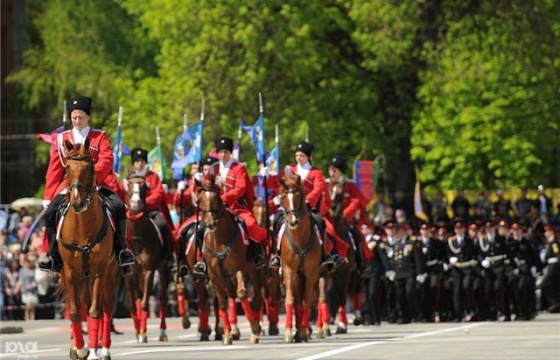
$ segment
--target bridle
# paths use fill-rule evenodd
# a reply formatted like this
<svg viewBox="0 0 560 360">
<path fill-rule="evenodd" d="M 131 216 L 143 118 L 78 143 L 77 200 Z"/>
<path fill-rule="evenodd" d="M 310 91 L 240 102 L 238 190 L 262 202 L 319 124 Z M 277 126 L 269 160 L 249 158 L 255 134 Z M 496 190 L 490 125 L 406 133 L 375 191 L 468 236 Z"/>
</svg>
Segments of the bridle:
<svg viewBox="0 0 560 360">
<path fill-rule="evenodd" d="M 199 189 L 199 194 L 201 194 L 204 192 L 213 192 L 216 196 L 216 200 L 218 205 L 218 209 L 213 208 L 210 204 L 209 209 L 201 209 L 203 220 L 206 214 L 210 214 L 215 222 L 215 226 L 223 215 L 226 209 L 222 202 L 221 197 L 219 196 L 219 192 L 215 187 L 206 185 Z M 199 195 L 199 205 L 201 196 Z M 210 231 L 210 229 L 207 230 Z"/>
<path fill-rule="evenodd" d="M 86 194 L 84 201 L 85 205 L 86 203 L 85 209 L 91 201 L 92 196 L 96 189 L 96 186 L 94 186 L 95 173 L 95 169 L 91 155 L 89 153 L 85 155 L 68 156 L 67 160 L 82 161 L 86 160 L 90 165 L 89 171 L 90 173 L 90 180 L 89 184 L 84 184 L 80 182 L 75 182 L 68 185 L 69 194 L 74 189 L 81 189 L 85 190 Z"/>
<path fill-rule="evenodd" d="M 304 211 L 304 209 L 303 192 L 298 188 L 291 188 L 287 189 L 284 189 L 284 195 L 293 195 L 299 192 L 299 205 L 298 209 L 293 209 L 287 210 L 285 206 L 284 205 L 285 211 L 285 215 L 292 214 L 295 218 L 299 220 L 302 216 Z M 292 205 L 294 201 L 290 201 L 290 205 Z M 287 220 L 287 215 L 286 217 L 286 222 Z"/>
</svg>

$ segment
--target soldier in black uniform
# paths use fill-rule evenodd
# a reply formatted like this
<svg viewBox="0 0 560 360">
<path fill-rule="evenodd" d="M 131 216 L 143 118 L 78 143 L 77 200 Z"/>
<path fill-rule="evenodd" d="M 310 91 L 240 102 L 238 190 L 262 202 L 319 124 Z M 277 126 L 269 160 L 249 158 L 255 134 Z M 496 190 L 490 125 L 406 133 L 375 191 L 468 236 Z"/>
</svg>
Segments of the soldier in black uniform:
<svg viewBox="0 0 560 360">
<path fill-rule="evenodd" d="M 451 279 L 453 288 L 453 300 L 455 320 L 460 321 L 471 322 L 473 315 L 473 303 L 472 305 L 473 295 L 472 289 L 473 283 L 473 268 L 477 265 L 475 244 L 466 234 L 466 224 L 461 220 L 455 220 L 453 223 L 455 235 L 448 239 L 447 253 Z"/>
<path fill-rule="evenodd" d="M 441 319 L 441 299 L 443 280 L 443 264 L 446 257 L 446 249 L 445 245 L 442 241 L 438 241 L 432 234 L 432 230 L 428 224 L 424 223 L 419 226 L 419 235 L 418 240 L 423 254 L 425 258 L 426 269 L 428 276 L 427 281 L 419 285 L 419 296 L 421 312 L 423 321 L 440 323 Z M 437 231 L 437 228 L 432 229 Z"/>
<path fill-rule="evenodd" d="M 537 272 L 540 267 L 538 255 L 534 250 L 534 248 L 527 238 L 523 234 L 524 229 L 519 221 L 514 221 L 511 226 L 512 238 L 514 240 L 513 251 L 514 261 L 518 268 L 514 272 L 517 278 L 516 282 L 517 286 L 516 307 L 516 320 L 531 320 L 533 312 L 531 308 L 531 296 L 530 292 L 534 287 L 530 282 L 534 283 Z"/>
<path fill-rule="evenodd" d="M 385 251 L 385 244 L 379 234 L 374 233 L 373 225 L 365 224 L 361 226 L 368 228 L 363 231 L 368 248 L 372 251 L 374 255 L 372 259 L 367 262 L 363 275 L 364 279 L 363 285 L 364 293 L 364 302 L 363 307 L 364 325 L 380 325 L 382 318 L 380 306 L 381 283 L 382 275 L 388 270 L 390 270 L 389 260 Z"/>
<path fill-rule="evenodd" d="M 472 240 L 475 248 L 475 259 L 477 260 L 477 264 L 473 266 L 473 315 L 473 319 L 478 321 L 486 319 L 485 313 L 484 302 L 485 295 L 484 292 L 484 276 L 483 269 L 478 260 L 479 248 L 479 244 L 483 236 L 482 227 L 478 222 L 472 222 L 468 224 L 468 238 Z"/>
<path fill-rule="evenodd" d="M 393 255 L 393 263 L 395 274 L 395 284 L 398 316 L 397 323 L 402 324 L 410 323 L 412 319 L 416 319 L 418 315 L 418 307 L 416 289 L 417 282 L 423 284 L 427 277 L 425 266 L 425 258 L 422 252 L 420 242 L 412 239 L 408 236 L 407 231 L 408 224 L 395 224 L 396 235 L 396 242 Z"/>
<path fill-rule="evenodd" d="M 504 267 L 505 285 L 503 302 L 502 306 L 503 310 L 504 321 L 511 321 L 511 315 L 516 304 L 515 300 L 517 295 L 516 272 L 517 267 L 514 258 L 515 243 L 511 236 L 509 222 L 505 220 L 500 220 L 498 223 L 498 237 L 502 238 L 505 244 L 507 257 L 504 261 Z"/>
<path fill-rule="evenodd" d="M 549 225 L 544 225 L 545 247 L 546 251 L 544 257 L 544 262 L 546 263 L 546 267 L 544 271 L 545 275 L 542 283 L 543 295 L 546 299 L 548 307 L 547 310 L 552 313 L 560 313 L 560 241 L 555 233 L 555 229 Z"/>
<path fill-rule="evenodd" d="M 394 323 L 397 321 L 396 298 L 395 284 L 394 283 L 396 274 L 394 270 L 394 263 L 393 259 L 394 255 L 394 248 L 396 243 L 396 239 L 393 231 L 394 231 L 395 220 L 389 219 L 384 222 L 383 226 L 386 235 L 383 240 L 383 245 L 382 249 L 385 253 L 388 260 L 388 267 L 385 272 L 383 279 L 383 283 L 385 291 L 385 302 L 386 318 L 389 323 Z"/>
</svg>

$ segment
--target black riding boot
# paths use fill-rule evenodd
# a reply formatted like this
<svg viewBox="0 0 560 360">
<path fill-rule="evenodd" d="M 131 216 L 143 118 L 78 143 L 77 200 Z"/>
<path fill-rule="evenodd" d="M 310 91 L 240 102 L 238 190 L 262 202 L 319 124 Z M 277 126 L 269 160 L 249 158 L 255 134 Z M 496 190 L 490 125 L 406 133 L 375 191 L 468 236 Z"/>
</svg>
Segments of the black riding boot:
<svg viewBox="0 0 560 360">
<path fill-rule="evenodd" d="M 277 269 L 281 267 L 280 251 L 277 243 L 278 239 L 278 234 L 280 230 L 282 220 L 284 219 L 284 211 L 280 210 L 274 214 L 272 225 L 272 245 L 271 243 L 273 255 L 269 263 L 269 267 L 273 269 Z"/>
<path fill-rule="evenodd" d="M 255 265 L 257 269 L 261 269 L 266 267 L 266 256 L 265 251 L 263 246 L 258 243 L 251 240 L 249 242 L 248 254 L 247 255 L 252 257 L 254 259 Z"/>
<path fill-rule="evenodd" d="M 118 263 L 122 268 L 124 274 L 131 272 L 132 270 L 130 266 L 135 263 L 135 259 L 133 254 L 127 249 L 126 244 L 126 219 L 118 219 L 116 229 L 114 236 L 114 240 L 113 245 L 114 251 L 117 256 Z"/>
<path fill-rule="evenodd" d="M 56 236 L 56 230 L 51 227 L 46 227 L 46 232 L 47 238 L 49 242 L 49 252 L 40 258 L 39 258 L 37 262 L 37 266 L 39 270 L 48 272 L 52 271 L 56 272 L 60 272 L 63 267 L 63 263 L 59 253 L 55 238 Z"/>
<path fill-rule="evenodd" d="M 203 226 L 199 223 L 197 230 L 196 239 L 197 245 L 195 250 L 200 251 L 201 259 L 194 264 L 194 268 L 193 270 L 196 275 L 204 277 L 208 277 L 207 270 L 207 266 L 204 260 L 202 246 L 203 248 L 204 230 Z M 195 254 L 195 256 L 199 254 Z"/>
</svg>

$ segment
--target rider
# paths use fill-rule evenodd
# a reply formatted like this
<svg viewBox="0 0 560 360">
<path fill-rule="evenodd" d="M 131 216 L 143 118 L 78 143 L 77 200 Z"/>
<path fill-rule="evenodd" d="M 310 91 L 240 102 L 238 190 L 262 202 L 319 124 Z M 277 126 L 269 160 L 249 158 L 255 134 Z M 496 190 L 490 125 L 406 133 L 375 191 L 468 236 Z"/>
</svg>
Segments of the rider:
<svg viewBox="0 0 560 360">
<path fill-rule="evenodd" d="M 135 177 L 140 177 L 145 179 L 146 185 L 146 189 L 145 210 L 149 212 L 149 216 L 153 219 L 163 238 L 163 248 L 167 258 L 169 265 L 172 265 L 173 259 L 173 250 L 174 242 L 172 232 L 172 223 L 167 205 L 165 192 L 158 174 L 151 170 L 147 167 L 148 155 L 148 150 L 136 147 L 131 152 L 131 157 L 134 168 L 134 172 L 128 175 L 119 185 L 120 190 L 125 194 L 127 193 L 128 183 L 129 179 Z"/>
<path fill-rule="evenodd" d="M 288 174 L 295 174 L 301 177 L 305 193 L 306 201 L 311 209 L 312 215 L 316 223 L 320 224 L 324 221 L 324 225 L 329 236 L 323 236 L 324 244 L 323 265 L 332 265 L 339 266 L 343 260 L 336 251 L 345 254 L 348 246 L 344 241 L 337 236 L 330 220 L 329 208 L 331 200 L 328 194 L 328 188 L 321 170 L 312 166 L 310 162 L 313 148 L 313 145 L 305 141 L 301 141 L 296 147 L 295 156 L 296 163 L 287 166 L 279 175 L 280 178 Z M 275 254 L 270 261 L 270 267 L 276 268 L 280 267 L 280 259 L 278 254 Z M 281 203 L 280 198 L 277 196 L 269 201 L 269 206 L 276 209 Z M 273 222 L 275 226 L 283 216 L 283 211 L 278 211 L 275 215 Z M 328 240 L 330 238 L 336 242 L 336 246 Z"/>
<path fill-rule="evenodd" d="M 43 241 L 43 251 L 47 253 L 38 260 L 38 269 L 45 271 L 61 271 L 63 264 L 56 245 L 56 217 L 57 211 L 64 201 L 68 186 L 65 171 L 65 160 L 67 153 L 64 143 L 68 141 L 73 144 L 82 144 L 89 138 L 90 144 L 89 150 L 95 167 L 95 173 L 99 190 L 109 202 L 116 218 L 117 224 L 114 239 L 114 249 L 119 265 L 123 267 L 124 272 L 130 271 L 130 267 L 135 261 L 131 252 L 127 250 L 125 241 L 126 237 L 126 212 L 124 204 L 115 192 L 117 191 L 117 178 L 112 169 L 114 159 L 111 145 L 104 131 L 89 128 L 92 98 L 79 96 L 68 102 L 67 109 L 70 115 L 73 128 L 58 135 L 57 139 L 51 150 L 51 155 L 46 177 L 43 203 L 46 208 L 45 216 L 45 237 Z"/>
<path fill-rule="evenodd" d="M 221 137 L 215 140 L 215 146 L 219 161 L 211 166 L 210 173 L 216 175 L 216 183 L 220 189 L 221 194 L 221 198 L 226 207 L 242 219 L 245 224 L 250 240 L 249 245 L 249 249 L 253 254 L 257 268 L 261 268 L 266 266 L 263 245 L 267 238 L 267 231 L 259 226 L 252 212 L 254 195 L 252 183 L 245 166 L 232 157 L 233 147 L 233 139 L 226 137 Z M 196 271 L 205 272 L 206 268 L 203 259 L 195 265 Z"/>
<path fill-rule="evenodd" d="M 347 163 L 345 157 L 338 155 L 334 155 L 330 160 L 328 169 L 330 178 L 327 183 L 340 183 L 343 187 L 344 198 L 343 203 L 343 217 L 351 228 L 350 231 L 355 242 L 358 265 L 359 268 L 363 268 L 366 261 L 370 261 L 373 256 L 372 252 L 367 246 L 365 239 L 360 230 L 361 226 L 366 223 L 366 209 L 367 201 L 356 185 L 353 181 L 345 178 L 343 174 L 347 168 Z"/>
</svg>

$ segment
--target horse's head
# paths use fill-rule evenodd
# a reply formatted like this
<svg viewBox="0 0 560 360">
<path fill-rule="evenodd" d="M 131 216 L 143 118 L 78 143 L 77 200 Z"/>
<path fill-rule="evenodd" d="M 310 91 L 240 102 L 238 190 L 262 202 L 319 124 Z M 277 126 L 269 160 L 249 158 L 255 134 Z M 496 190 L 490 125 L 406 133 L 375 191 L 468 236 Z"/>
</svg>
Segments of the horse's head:
<svg viewBox="0 0 560 360">
<path fill-rule="evenodd" d="M 86 210 L 91 201 L 93 195 L 96 191 L 97 184 L 96 181 L 94 164 L 89 149 L 90 142 L 87 137 L 84 144 L 73 144 L 68 141 L 65 144 L 67 150 L 66 159 L 66 175 L 68 186 L 68 192 L 67 196 L 71 206 L 76 213 L 80 213 Z"/>
<path fill-rule="evenodd" d="M 266 206 L 261 200 L 257 199 L 254 201 L 254 205 L 252 211 L 254 216 L 257 223 L 260 227 L 266 228 Z"/>
<path fill-rule="evenodd" d="M 329 208 L 330 213 L 333 218 L 335 217 L 342 216 L 343 212 L 344 193 L 343 189 L 343 185 L 337 181 L 331 181 L 329 184 L 329 192 L 332 203 L 330 209 Z"/>
<path fill-rule="evenodd" d="M 192 200 L 198 202 L 199 210 L 201 211 L 204 224 L 209 232 L 216 230 L 219 220 L 225 211 L 225 206 L 221 199 L 220 190 L 215 183 L 215 175 L 210 174 L 201 181 L 195 180 L 195 184 L 197 188 L 196 197 Z"/>
<path fill-rule="evenodd" d="M 126 198 L 128 209 L 131 215 L 135 215 L 145 210 L 147 191 L 148 187 L 144 176 L 133 175 L 128 177 L 127 181 L 125 181 Z"/>
<path fill-rule="evenodd" d="M 279 195 L 285 211 L 286 221 L 289 227 L 293 229 L 297 227 L 301 219 L 307 212 L 307 207 L 305 201 L 305 192 L 299 175 L 288 175 L 279 179 L 280 185 L 280 191 Z"/>
</svg>

